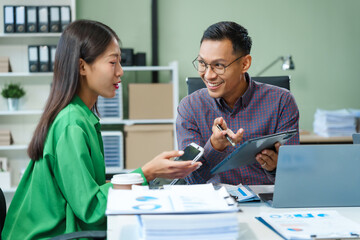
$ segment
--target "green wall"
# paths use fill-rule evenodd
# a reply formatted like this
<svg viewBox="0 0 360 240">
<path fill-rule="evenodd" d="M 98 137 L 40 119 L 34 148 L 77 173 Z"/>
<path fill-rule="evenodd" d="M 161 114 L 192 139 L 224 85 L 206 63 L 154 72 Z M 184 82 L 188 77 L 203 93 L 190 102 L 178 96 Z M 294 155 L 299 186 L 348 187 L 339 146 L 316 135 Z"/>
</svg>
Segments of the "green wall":
<svg viewBox="0 0 360 240">
<path fill-rule="evenodd" d="M 360 79 L 359 75 L 360 37 L 360 16 L 358 12 L 360 8 L 360 1 L 356 0 L 256 0 L 252 1 L 236 0 L 158 0 L 159 10 L 159 58 L 161 65 L 166 65 L 171 61 L 175 60 L 179 62 L 180 98 L 186 95 L 185 77 L 190 76 L 197 76 L 197 72 L 193 69 L 191 62 L 196 56 L 198 52 L 200 39 L 204 30 L 210 25 L 218 21 L 229 20 L 238 22 L 248 29 L 253 41 L 253 47 L 252 51 L 253 61 L 249 73 L 254 75 L 279 56 L 292 54 L 296 70 L 287 72 L 282 71 L 280 62 L 262 75 L 291 75 L 291 90 L 294 95 L 300 110 L 300 129 L 311 130 L 315 108 L 331 109 L 348 108 L 355 108 L 360 109 Z M 103 1 L 89 0 L 77 0 L 77 18 L 88 18 L 98 20 L 107 24 L 115 30 L 121 38 L 124 47 L 131 47 L 138 51 L 145 51 L 147 55 L 147 63 L 151 66 L 151 43 L 150 12 L 151 4 L 150 0 L 107 0 Z"/>
</svg>

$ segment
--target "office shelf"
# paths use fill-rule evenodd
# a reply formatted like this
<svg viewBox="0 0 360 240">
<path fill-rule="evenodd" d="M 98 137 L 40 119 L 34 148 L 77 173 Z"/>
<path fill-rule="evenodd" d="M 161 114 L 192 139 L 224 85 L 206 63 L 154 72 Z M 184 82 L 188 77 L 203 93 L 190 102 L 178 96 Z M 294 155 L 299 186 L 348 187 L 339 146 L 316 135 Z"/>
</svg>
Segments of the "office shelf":
<svg viewBox="0 0 360 240">
<path fill-rule="evenodd" d="M 0 151 L 15 150 L 27 150 L 28 146 L 29 145 L 23 144 L 19 145 L 12 145 L 4 146 L 0 146 Z"/>
<path fill-rule="evenodd" d="M 43 111 L 41 110 L 20 110 L 18 111 L 0 111 L 0 116 L 15 116 L 32 115 L 38 115 L 42 114 Z"/>
<path fill-rule="evenodd" d="M 6 99 L 0 97 L 0 122 L 1 130 L 10 130 L 14 141 L 17 144 L 6 146 L 0 146 L 0 157 L 7 158 L 11 175 L 11 188 L 2 190 L 9 193 L 15 192 L 17 186 L 20 180 L 21 172 L 29 163 L 29 158 L 26 152 L 27 148 L 40 117 L 49 94 L 50 86 L 53 76 L 53 72 L 30 73 L 28 59 L 28 45 L 57 45 L 57 44 L 62 33 L 4 33 L 3 5 L 34 6 L 59 6 L 68 5 L 71 9 L 71 19 L 76 20 L 76 0 L 54 0 L 50 1 L 38 0 L 0 0 L 0 55 L 9 57 L 12 72 L 4 73 L 0 73 L 0 88 L 9 83 L 20 83 L 26 92 L 26 94 L 20 101 L 20 111 L 7 111 L 6 103 Z"/>
</svg>

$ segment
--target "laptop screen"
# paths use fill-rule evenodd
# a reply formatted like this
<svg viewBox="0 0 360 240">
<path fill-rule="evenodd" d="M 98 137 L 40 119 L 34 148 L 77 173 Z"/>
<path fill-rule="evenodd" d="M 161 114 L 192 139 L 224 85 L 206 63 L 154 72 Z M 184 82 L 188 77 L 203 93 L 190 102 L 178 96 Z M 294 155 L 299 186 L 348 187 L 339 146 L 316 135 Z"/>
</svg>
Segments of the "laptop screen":
<svg viewBox="0 0 360 240">
<path fill-rule="evenodd" d="M 273 207 L 314 207 L 347 206 L 360 206 L 360 176 L 359 172 L 360 166 L 360 145 L 354 144 L 344 144 L 334 145 L 286 145 L 280 147 L 276 175 L 276 179 L 274 188 Z"/>
</svg>

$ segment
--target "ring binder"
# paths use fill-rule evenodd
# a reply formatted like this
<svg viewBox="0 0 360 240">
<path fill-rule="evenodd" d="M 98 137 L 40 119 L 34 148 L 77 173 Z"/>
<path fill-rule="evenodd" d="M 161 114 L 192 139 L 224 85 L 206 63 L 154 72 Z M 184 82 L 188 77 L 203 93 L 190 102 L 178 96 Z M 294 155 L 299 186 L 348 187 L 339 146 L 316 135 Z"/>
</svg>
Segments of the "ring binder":
<svg viewBox="0 0 360 240">
<path fill-rule="evenodd" d="M 29 68 L 29 72 L 39 72 L 39 68 L 38 53 L 38 46 L 29 46 L 28 49 Z"/>
<path fill-rule="evenodd" d="M 48 7 L 46 6 L 40 6 L 42 7 L 38 7 L 38 12 L 39 24 L 38 28 L 39 32 L 49 32 L 48 12 Z"/>
<path fill-rule="evenodd" d="M 23 6 L 16 6 L 15 9 L 15 28 L 16 26 L 15 32 L 20 33 L 26 32 L 25 31 L 25 7 Z"/>
<path fill-rule="evenodd" d="M 37 26 L 38 25 L 37 20 L 38 18 L 37 7 L 33 6 L 27 6 L 26 9 L 26 32 L 30 32 L 31 33 L 36 32 L 38 31 Z"/>
<path fill-rule="evenodd" d="M 61 8 L 60 6 L 61 26 L 61 31 L 64 31 L 65 28 L 71 21 L 70 7 L 68 6 L 62 6 Z"/>
<path fill-rule="evenodd" d="M 39 65 L 40 72 L 48 72 L 50 71 L 49 64 L 49 47 L 47 46 L 39 46 Z"/>
<path fill-rule="evenodd" d="M 49 16 L 50 28 L 50 32 L 60 32 L 60 8 L 56 6 L 52 6 L 48 8 L 50 9 L 49 12 L 50 13 Z"/>
<path fill-rule="evenodd" d="M 15 17 L 14 6 L 4 6 L 4 32 L 7 33 L 11 33 L 15 32 Z"/>
</svg>

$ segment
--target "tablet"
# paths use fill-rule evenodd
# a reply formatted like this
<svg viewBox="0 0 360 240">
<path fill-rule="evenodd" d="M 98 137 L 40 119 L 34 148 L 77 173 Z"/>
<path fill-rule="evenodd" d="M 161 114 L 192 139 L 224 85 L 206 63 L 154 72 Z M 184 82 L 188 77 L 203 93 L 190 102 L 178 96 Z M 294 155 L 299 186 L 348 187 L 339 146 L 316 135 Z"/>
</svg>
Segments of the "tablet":
<svg viewBox="0 0 360 240">
<path fill-rule="evenodd" d="M 265 149 L 273 149 L 276 142 L 283 144 L 288 140 L 297 134 L 297 130 L 294 129 L 283 132 L 268 135 L 256 138 L 251 139 L 245 142 L 237 148 L 211 170 L 211 174 L 215 174 L 246 165 L 252 164 L 256 162 L 255 157 L 258 153 Z"/>
</svg>

